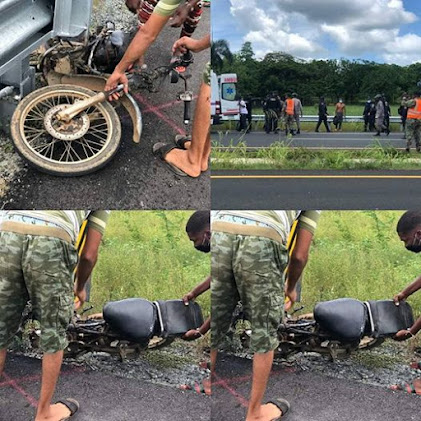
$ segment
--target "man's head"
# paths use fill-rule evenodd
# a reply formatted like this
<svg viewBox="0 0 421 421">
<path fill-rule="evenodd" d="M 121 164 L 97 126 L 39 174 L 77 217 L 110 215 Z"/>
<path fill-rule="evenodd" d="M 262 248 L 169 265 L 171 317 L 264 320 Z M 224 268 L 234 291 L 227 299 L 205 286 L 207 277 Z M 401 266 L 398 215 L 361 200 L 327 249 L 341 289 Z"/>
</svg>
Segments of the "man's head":
<svg viewBox="0 0 421 421">
<path fill-rule="evenodd" d="M 342 99 L 341 99 L 339 99 L 339 103 L 341 103 L 342 105 L 343 101 Z"/>
<path fill-rule="evenodd" d="M 297 96 L 297 93 L 293 92 L 295 93 L 292 93 L 292 98 L 297 98 L 298 94 Z"/>
<path fill-rule="evenodd" d="M 401 217 L 398 222 L 397 227 L 397 232 L 400 238 L 404 243 L 405 247 L 410 251 L 417 253 L 421 252 L 421 211 L 406 211 Z"/>
<path fill-rule="evenodd" d="M 188 221 L 186 225 L 186 231 L 190 239 L 193 243 L 195 248 L 200 251 L 207 253 L 210 252 L 210 242 L 211 238 L 210 223 L 210 211 L 195 211 L 191 216 Z"/>
</svg>

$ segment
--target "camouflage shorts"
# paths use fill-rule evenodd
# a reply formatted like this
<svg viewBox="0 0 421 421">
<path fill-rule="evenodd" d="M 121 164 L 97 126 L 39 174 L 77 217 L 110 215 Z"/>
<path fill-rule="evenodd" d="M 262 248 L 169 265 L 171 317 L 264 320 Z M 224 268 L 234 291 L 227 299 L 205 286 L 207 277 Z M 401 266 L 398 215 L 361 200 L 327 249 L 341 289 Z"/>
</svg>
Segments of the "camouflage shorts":
<svg viewBox="0 0 421 421">
<path fill-rule="evenodd" d="M 284 291 L 284 277 L 283 273 L 288 261 L 287 251 L 284 246 L 270 239 L 252 236 L 237 235 L 214 231 L 212 235 L 212 280 L 211 284 L 212 314 L 211 328 L 212 332 L 212 349 L 219 349 L 224 342 L 231 323 L 232 314 L 237 302 L 241 300 L 246 318 L 250 321 L 252 330 L 251 343 L 251 351 L 258 353 L 265 353 L 275 349 L 278 345 L 277 330 L 280 321 L 283 315 Z"/>
<path fill-rule="evenodd" d="M 211 67 L 210 62 L 208 62 L 205 67 L 204 71 L 203 72 L 203 82 L 208 85 L 210 86 L 211 81 L 210 83 Z"/>
<path fill-rule="evenodd" d="M 405 132 L 407 141 L 407 147 L 411 146 L 413 140 L 414 140 L 416 148 L 420 146 L 421 131 L 421 120 L 417 119 L 408 119 L 406 122 L 405 128 Z"/>
<path fill-rule="evenodd" d="M 28 300 L 31 300 L 34 319 L 39 321 L 41 329 L 40 348 L 47 353 L 53 353 L 64 349 L 67 345 L 66 330 L 72 316 L 73 306 L 73 271 L 77 262 L 77 253 L 73 246 L 62 240 L 50 237 L 17 234 L 10 232 L 0 232 L 0 349 L 5 349 L 19 328 L 22 312 Z"/>
</svg>

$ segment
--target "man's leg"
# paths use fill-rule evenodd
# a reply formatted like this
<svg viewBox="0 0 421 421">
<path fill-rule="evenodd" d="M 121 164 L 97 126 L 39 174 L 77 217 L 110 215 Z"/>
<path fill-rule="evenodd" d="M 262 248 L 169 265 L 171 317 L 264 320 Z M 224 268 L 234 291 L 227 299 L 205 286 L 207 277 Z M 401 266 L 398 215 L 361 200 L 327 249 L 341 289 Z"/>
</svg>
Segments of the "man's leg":
<svg viewBox="0 0 421 421">
<path fill-rule="evenodd" d="M 201 85 L 197 102 L 193 124 L 192 133 L 192 139 L 191 144 L 188 150 L 174 149 L 165 156 L 165 160 L 183 171 L 192 177 L 198 177 L 202 171 L 203 159 L 209 147 L 206 140 L 209 138 L 210 118 L 210 96 L 211 90 L 210 85 L 203 82 Z"/>
<path fill-rule="evenodd" d="M 51 405 L 52 398 L 55 390 L 61 367 L 63 355 L 63 351 L 59 351 L 55 353 L 45 353 L 43 357 L 42 366 L 42 379 L 40 396 L 35 421 L 39 421 L 52 420 L 56 421 L 69 416 L 71 411 L 63 404 L 57 404 Z"/>
<path fill-rule="evenodd" d="M 69 416 L 70 410 L 63 404 L 51 404 L 52 399 L 60 371 L 64 350 L 68 344 L 66 334 L 66 330 L 71 319 L 73 311 L 73 273 L 77 260 L 77 253 L 73 246 L 64 241 L 54 238 L 33 236 L 28 241 L 27 248 L 22 260 L 22 268 L 28 292 L 31 300 L 34 318 L 39 321 L 41 330 L 40 347 L 44 353 L 42 367 L 42 378 L 40 398 L 35 421 L 44 421 L 48 420 L 55 421 Z"/>
</svg>

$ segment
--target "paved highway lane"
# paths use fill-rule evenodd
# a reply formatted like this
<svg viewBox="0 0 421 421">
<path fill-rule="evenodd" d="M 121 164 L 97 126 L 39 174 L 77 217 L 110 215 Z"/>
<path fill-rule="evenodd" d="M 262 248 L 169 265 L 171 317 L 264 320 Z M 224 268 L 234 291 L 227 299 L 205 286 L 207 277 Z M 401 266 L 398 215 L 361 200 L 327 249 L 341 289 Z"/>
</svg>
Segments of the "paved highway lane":
<svg viewBox="0 0 421 421">
<path fill-rule="evenodd" d="M 393 392 L 384 388 L 359 383 L 345 379 L 333 378 L 307 371 L 289 368 L 284 369 L 275 366 L 272 370 L 265 396 L 265 401 L 280 397 L 289 400 L 292 409 L 284 419 L 290 421 L 329 421 L 350 420 L 354 421 L 413 420 L 418 420 L 421 397 L 401 392 Z M 212 421 L 228 420 L 237 421 L 244 420 L 251 387 L 251 361 L 222 354 L 217 363 L 217 377 L 212 386 Z"/>
<path fill-rule="evenodd" d="M 285 133 L 275 134 L 267 134 L 263 132 L 240 133 L 236 131 L 221 132 L 212 132 L 211 137 L 214 145 L 227 147 L 236 145 L 240 142 L 244 143 L 251 148 L 256 148 L 267 147 L 276 142 L 281 142 L 291 147 L 302 147 L 314 149 L 362 149 L 375 146 L 390 147 L 398 149 L 405 149 L 406 143 L 402 133 L 392 133 L 387 137 L 384 133 L 379 137 L 373 136 L 373 133 L 362 133 L 358 132 L 354 133 L 334 132 L 329 133 L 323 132 L 303 132 L 299 135 L 297 135 L 286 139 Z"/>
<path fill-rule="evenodd" d="M 211 187 L 212 191 L 212 209 L 358 209 L 397 209 L 416 208 L 420 206 L 421 188 L 421 172 L 394 171 L 273 171 L 213 171 Z"/>
</svg>

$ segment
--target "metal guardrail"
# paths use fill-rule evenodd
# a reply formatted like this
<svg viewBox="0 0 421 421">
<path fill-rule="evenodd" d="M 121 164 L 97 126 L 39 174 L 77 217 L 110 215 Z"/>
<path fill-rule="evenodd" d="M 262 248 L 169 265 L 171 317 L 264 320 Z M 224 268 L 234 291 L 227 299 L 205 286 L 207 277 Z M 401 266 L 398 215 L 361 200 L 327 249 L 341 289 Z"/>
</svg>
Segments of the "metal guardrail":
<svg viewBox="0 0 421 421">
<path fill-rule="evenodd" d="M 360 116 L 347 116 L 343 118 L 343 122 L 355 122 L 364 123 L 364 117 Z M 305 115 L 300 118 L 300 122 L 310 122 L 317 123 L 319 118 L 317 115 Z M 226 121 L 239 121 L 239 114 L 234 116 L 223 116 L 219 119 L 223 122 Z M 258 115 L 252 114 L 252 121 L 264 121 L 266 116 L 262 115 Z M 390 123 L 401 123 L 401 116 L 390 116 Z M 335 116 L 328 116 L 328 122 L 332 123 L 333 117 Z"/>
</svg>

